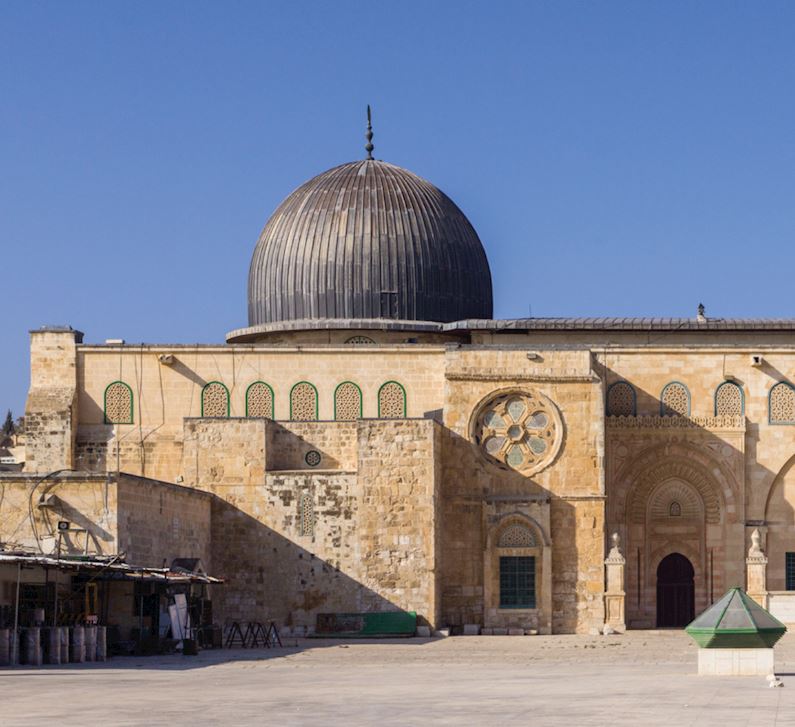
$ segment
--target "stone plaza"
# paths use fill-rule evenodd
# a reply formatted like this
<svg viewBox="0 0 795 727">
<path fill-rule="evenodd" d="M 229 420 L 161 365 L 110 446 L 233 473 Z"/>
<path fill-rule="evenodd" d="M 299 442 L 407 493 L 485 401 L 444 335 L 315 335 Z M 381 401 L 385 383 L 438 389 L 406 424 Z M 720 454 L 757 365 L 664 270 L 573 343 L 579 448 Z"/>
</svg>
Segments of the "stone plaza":
<svg viewBox="0 0 795 727">
<path fill-rule="evenodd" d="M 3 696 L 0 723 L 7 727 L 56 722 L 60 724 L 171 725 L 195 724 L 352 725 L 674 725 L 704 727 L 795 725 L 795 635 L 787 634 L 776 648 L 776 665 L 785 687 L 769 688 L 764 677 L 697 677 L 695 644 L 681 631 L 633 631 L 615 636 L 460 637 L 379 641 L 289 640 L 283 649 L 263 650 L 206 651 L 197 656 L 123 657 L 103 664 L 0 671 L 0 688 Z"/>
</svg>

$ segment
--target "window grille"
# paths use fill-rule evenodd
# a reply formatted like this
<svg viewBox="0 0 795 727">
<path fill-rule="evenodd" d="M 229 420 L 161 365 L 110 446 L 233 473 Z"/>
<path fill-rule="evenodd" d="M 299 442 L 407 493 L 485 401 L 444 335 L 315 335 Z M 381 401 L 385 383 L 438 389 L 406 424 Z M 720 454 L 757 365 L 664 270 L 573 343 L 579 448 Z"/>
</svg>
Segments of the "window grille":
<svg viewBox="0 0 795 727">
<path fill-rule="evenodd" d="M 672 382 L 665 386 L 661 395 L 661 415 L 666 416 L 690 416 L 690 399 L 688 390 L 685 385 L 677 382 Z"/>
<path fill-rule="evenodd" d="M 290 396 L 290 419 L 296 421 L 313 421 L 318 419 L 318 408 L 317 391 L 311 383 L 307 382 L 300 382 L 292 388 Z"/>
<path fill-rule="evenodd" d="M 777 384 L 771 389 L 769 399 L 769 419 L 770 423 L 795 423 L 795 389 L 785 381 Z"/>
<path fill-rule="evenodd" d="M 335 391 L 335 419 L 342 421 L 353 421 L 362 417 L 362 397 L 361 392 L 358 386 L 351 382 L 344 382 L 337 387 Z"/>
<path fill-rule="evenodd" d="M 715 398 L 715 416 L 741 416 L 743 413 L 743 396 L 741 388 L 736 384 L 732 382 L 724 382 L 716 389 Z"/>
<path fill-rule="evenodd" d="M 229 417 L 229 394 L 225 385 L 219 382 L 210 382 L 202 388 L 201 405 L 201 417 Z"/>
<path fill-rule="evenodd" d="M 636 416 L 636 397 L 634 388 L 627 382 L 621 381 L 613 384 L 609 387 L 607 395 L 607 412 L 609 416 Z"/>
<path fill-rule="evenodd" d="M 795 591 L 795 552 L 786 552 L 785 569 L 785 579 L 786 583 L 785 588 L 788 591 Z"/>
<path fill-rule="evenodd" d="M 131 388 L 125 382 L 117 381 L 108 385 L 105 390 L 104 397 L 104 419 L 105 423 L 116 424 L 133 424 L 133 397 Z"/>
<path fill-rule="evenodd" d="M 246 393 L 246 416 L 251 417 L 274 418 L 274 400 L 273 391 L 269 385 L 263 382 L 258 381 L 251 384 Z"/>
<path fill-rule="evenodd" d="M 536 607 L 535 571 L 535 558 L 531 556 L 501 556 L 499 560 L 500 572 L 500 608 L 513 609 L 525 608 L 531 609 Z"/>
<path fill-rule="evenodd" d="M 391 381 L 382 385 L 378 394 L 378 414 L 379 418 L 388 419 L 405 418 L 406 414 L 406 395 L 403 386 L 396 382 Z"/>
</svg>

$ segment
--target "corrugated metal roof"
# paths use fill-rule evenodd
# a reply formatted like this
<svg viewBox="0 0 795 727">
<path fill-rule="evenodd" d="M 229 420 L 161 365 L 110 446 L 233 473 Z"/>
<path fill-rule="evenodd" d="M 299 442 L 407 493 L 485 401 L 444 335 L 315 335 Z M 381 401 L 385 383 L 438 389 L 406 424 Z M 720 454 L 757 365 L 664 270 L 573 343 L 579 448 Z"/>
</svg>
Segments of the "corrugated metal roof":
<svg viewBox="0 0 795 727">
<path fill-rule="evenodd" d="M 152 568 L 127 564 L 118 558 L 110 557 L 78 556 L 63 556 L 59 558 L 43 555 L 12 551 L 0 552 L 0 565 L 7 564 L 53 568 L 66 571 L 78 571 L 83 570 L 102 574 L 107 577 L 132 580 L 153 581 L 167 583 L 192 583 L 221 584 L 224 580 L 201 573 L 187 570 L 183 568 Z"/>
</svg>

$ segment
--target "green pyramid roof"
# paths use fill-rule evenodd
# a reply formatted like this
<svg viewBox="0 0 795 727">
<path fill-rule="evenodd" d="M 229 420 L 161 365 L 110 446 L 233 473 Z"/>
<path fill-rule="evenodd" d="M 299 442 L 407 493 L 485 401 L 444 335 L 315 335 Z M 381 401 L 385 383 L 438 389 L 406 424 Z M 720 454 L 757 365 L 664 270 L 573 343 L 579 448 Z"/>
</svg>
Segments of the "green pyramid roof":
<svg viewBox="0 0 795 727">
<path fill-rule="evenodd" d="M 731 589 L 687 626 L 685 630 L 702 648 L 771 648 L 786 631 L 786 627 L 739 588 L 735 587 Z"/>
</svg>

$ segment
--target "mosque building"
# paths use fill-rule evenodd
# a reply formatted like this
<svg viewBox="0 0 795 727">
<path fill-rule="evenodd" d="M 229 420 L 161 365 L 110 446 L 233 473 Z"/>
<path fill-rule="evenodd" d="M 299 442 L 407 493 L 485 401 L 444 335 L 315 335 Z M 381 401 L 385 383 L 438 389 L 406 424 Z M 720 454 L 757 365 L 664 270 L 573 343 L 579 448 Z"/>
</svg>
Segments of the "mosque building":
<svg viewBox="0 0 795 727">
<path fill-rule="evenodd" d="M 58 547 L 98 554 L 133 553 L 148 566 L 178 557 L 201 557 L 205 569 L 225 580 L 212 599 L 219 620 L 273 619 L 280 624 L 313 628 L 319 614 L 412 611 L 429 628 L 476 626 L 491 632 L 587 633 L 608 624 L 627 629 L 683 625 L 732 586 L 746 587 L 783 620 L 795 619 L 795 320 L 721 319 L 699 312 L 694 318 L 492 318 L 492 273 L 479 236 L 462 211 L 440 189 L 410 171 L 374 158 L 370 131 L 366 157 L 319 174 L 289 195 L 268 220 L 254 248 L 248 279 L 248 326 L 229 332 L 223 345 L 87 343 L 76 329 L 47 327 L 31 331 L 31 383 L 25 411 L 25 472 L 0 474 L 0 485 L 20 496 L 0 498 L 0 542 L 52 550 L 46 508 L 59 508 L 82 529 Z M 49 473 L 47 502 L 23 494 Z M 24 534 L 28 521 L 39 523 L 36 536 Z"/>
</svg>

